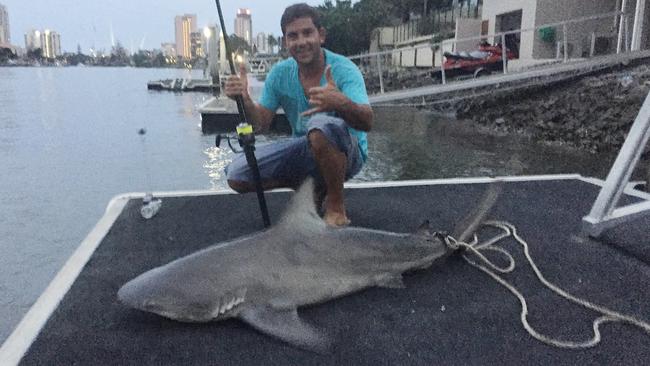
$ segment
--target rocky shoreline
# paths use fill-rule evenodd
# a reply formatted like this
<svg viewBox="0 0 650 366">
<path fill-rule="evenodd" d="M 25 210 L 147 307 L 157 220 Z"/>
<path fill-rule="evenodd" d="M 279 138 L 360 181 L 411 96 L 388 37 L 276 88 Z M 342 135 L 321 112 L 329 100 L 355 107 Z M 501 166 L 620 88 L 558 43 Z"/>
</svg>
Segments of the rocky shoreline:
<svg viewBox="0 0 650 366">
<path fill-rule="evenodd" d="M 615 156 L 621 147 L 650 90 L 650 58 L 641 58 L 626 64 L 574 73 L 569 73 L 471 89 L 402 101 L 399 105 L 410 106 L 445 115 L 453 115 L 459 120 L 463 120 L 474 126 L 479 133 L 503 135 L 512 134 L 545 144 L 562 146 L 588 152 Z M 429 72 L 418 70 L 394 74 L 385 73 L 384 88 L 389 91 L 434 84 Z M 633 175 L 633 179 L 650 181 L 650 146 L 646 146 L 645 151 Z M 368 90 L 379 90 L 378 78 L 366 78 Z"/>
<path fill-rule="evenodd" d="M 629 130 L 650 90 L 650 63 L 629 67 L 620 67 L 601 74 L 579 78 L 574 78 L 550 85 L 538 85 L 526 88 L 492 93 L 458 103 L 455 111 L 458 118 L 471 120 L 479 125 L 501 132 L 523 134 L 537 141 L 567 145 L 591 152 L 617 152 L 622 145 Z"/>
<path fill-rule="evenodd" d="M 574 78 L 551 84 L 544 84 L 506 91 L 497 91 L 453 104 L 457 118 L 471 121 L 480 127 L 493 133 L 512 133 L 525 136 L 535 141 L 551 144 L 558 144 L 596 153 L 617 154 L 621 147 L 650 90 L 650 61 L 634 66 L 621 66 L 596 75 Z M 645 190 L 650 191 L 650 145 L 648 143 L 631 179 L 646 180 Z"/>
</svg>

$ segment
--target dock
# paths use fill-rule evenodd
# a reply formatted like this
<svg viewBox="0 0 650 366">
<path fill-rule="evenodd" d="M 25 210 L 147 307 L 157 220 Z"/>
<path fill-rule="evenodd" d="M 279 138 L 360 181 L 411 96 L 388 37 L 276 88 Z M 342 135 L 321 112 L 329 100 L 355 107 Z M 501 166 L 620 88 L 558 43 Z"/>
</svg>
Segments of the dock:
<svg viewBox="0 0 650 366">
<path fill-rule="evenodd" d="M 369 96 L 370 103 L 374 105 L 391 105 L 391 103 L 398 103 L 402 105 L 409 101 L 420 102 L 426 99 L 429 102 L 475 95 L 483 92 L 490 93 L 497 89 L 510 89 L 521 88 L 535 84 L 549 84 L 606 71 L 621 65 L 627 65 L 646 62 L 650 57 L 650 50 L 629 53 L 594 57 L 590 59 L 574 60 L 570 62 L 545 64 L 521 71 L 504 74 L 493 74 L 485 77 L 461 80 L 444 84 L 435 84 L 431 85 L 373 94 Z"/>
<path fill-rule="evenodd" d="M 211 92 L 218 91 L 219 86 L 214 86 L 211 79 L 194 79 L 176 78 L 174 79 L 166 79 L 155 81 L 151 81 L 147 83 L 147 88 L 150 90 L 159 90 L 179 92 Z"/>
<path fill-rule="evenodd" d="M 575 350 L 551 346 L 530 336 L 520 322 L 521 304 L 512 293 L 457 254 L 427 269 L 406 275 L 404 289 L 373 288 L 298 311 L 302 319 L 328 334 L 335 341 L 331 354 L 317 354 L 298 349 L 258 332 L 238 320 L 196 324 L 181 323 L 125 307 L 117 301 L 116 292 L 127 281 L 145 271 L 219 242 L 264 230 L 255 194 L 207 192 L 159 192 L 154 195 L 164 200 L 159 214 L 147 221 L 140 216 L 142 194 L 127 194 L 114 198 L 103 217 L 0 350 L 0 365 L 97 364 L 177 365 L 198 364 L 240 365 L 263 364 L 285 365 L 306 364 L 330 365 L 539 364 L 646 364 L 650 357 L 650 334 L 630 324 L 601 324 L 602 338 L 594 347 Z M 608 230 L 598 240 L 581 234 L 581 220 L 589 211 L 602 186 L 601 180 L 572 175 L 553 176 L 505 177 L 503 191 L 488 219 L 506 221 L 516 227 L 518 235 L 528 243 L 530 254 L 546 279 L 574 295 L 646 322 L 650 321 L 650 244 L 650 217 L 646 216 Z M 355 226 L 399 232 L 412 232 L 427 218 L 437 230 L 450 231 L 475 205 L 494 177 L 446 180 L 348 184 L 345 191 L 349 216 Z M 535 278 L 519 244 L 510 237 L 498 245 L 514 255 L 516 271 L 504 275 L 527 299 L 528 319 L 532 327 L 546 335 L 564 340 L 581 341 L 593 337 L 592 321 L 600 315 L 557 296 Z M 276 191 L 266 194 L 272 223 L 277 222 L 292 192 Z M 621 203 L 649 201 L 649 195 L 627 188 Z M 493 237 L 488 229 L 478 232 L 481 239 Z M 495 261 L 503 265 L 503 258 L 493 253 Z"/>
<path fill-rule="evenodd" d="M 232 100 L 224 96 L 212 97 L 199 107 L 198 110 L 201 116 L 201 128 L 203 134 L 224 133 L 234 132 L 238 124 L 242 122 L 238 112 L 236 103 Z M 276 112 L 272 121 L 270 129 L 272 133 L 283 134 L 291 134 L 291 128 L 282 108 Z"/>
</svg>

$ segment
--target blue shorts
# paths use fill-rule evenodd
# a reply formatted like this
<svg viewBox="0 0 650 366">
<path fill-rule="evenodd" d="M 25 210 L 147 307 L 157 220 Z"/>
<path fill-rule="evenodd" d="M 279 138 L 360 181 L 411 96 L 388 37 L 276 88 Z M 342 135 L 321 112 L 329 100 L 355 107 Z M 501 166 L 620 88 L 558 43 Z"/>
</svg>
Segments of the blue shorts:
<svg viewBox="0 0 650 366">
<path fill-rule="evenodd" d="M 307 136 L 289 138 L 284 141 L 257 146 L 255 152 L 262 181 L 278 181 L 293 187 L 297 186 L 308 176 L 314 177 L 318 183 L 323 184 L 322 178 L 311 150 Z M 324 115 L 316 115 L 309 120 L 307 135 L 313 130 L 320 130 L 332 145 L 345 154 L 347 158 L 345 180 L 350 179 L 360 171 L 363 164 L 356 137 L 351 136 L 344 121 L 340 118 Z M 234 159 L 225 169 L 227 179 L 232 181 L 253 182 L 253 175 L 247 163 L 245 156 L 242 152 L 236 155 Z"/>
</svg>

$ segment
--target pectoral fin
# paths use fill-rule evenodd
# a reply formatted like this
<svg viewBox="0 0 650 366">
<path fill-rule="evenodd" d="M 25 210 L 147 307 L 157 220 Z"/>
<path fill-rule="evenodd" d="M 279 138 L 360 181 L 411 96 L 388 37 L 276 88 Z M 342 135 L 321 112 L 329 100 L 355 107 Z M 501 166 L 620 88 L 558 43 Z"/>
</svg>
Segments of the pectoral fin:
<svg viewBox="0 0 650 366">
<path fill-rule="evenodd" d="M 327 336 L 310 325 L 302 321 L 299 317 L 295 308 L 287 310 L 277 310 L 269 306 L 249 306 L 241 311 L 239 315 L 242 320 L 258 330 L 262 332 L 280 339 L 295 346 L 319 353 L 328 353 L 330 346 L 330 342 Z"/>
</svg>

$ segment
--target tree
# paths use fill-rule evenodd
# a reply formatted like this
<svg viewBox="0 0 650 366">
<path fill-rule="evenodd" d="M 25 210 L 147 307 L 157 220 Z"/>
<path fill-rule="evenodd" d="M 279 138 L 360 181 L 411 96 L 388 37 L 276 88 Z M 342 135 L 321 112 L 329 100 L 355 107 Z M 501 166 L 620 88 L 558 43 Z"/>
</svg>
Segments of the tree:
<svg viewBox="0 0 650 366">
<path fill-rule="evenodd" d="M 152 58 L 153 60 L 153 58 L 150 52 L 142 50 L 139 50 L 137 54 L 132 55 L 132 59 L 135 66 L 136 67 L 152 67 L 153 65 Z"/>
<path fill-rule="evenodd" d="M 325 47 L 339 53 L 346 55 L 354 55 L 368 50 L 370 43 L 370 38 L 373 30 L 379 27 L 392 26 L 411 20 L 413 15 L 428 15 L 435 9 L 449 8 L 456 0 L 361 0 L 352 5 L 351 0 L 325 0 L 323 5 L 318 6 L 318 11 L 322 14 L 323 25 L 327 31 Z"/>
<path fill-rule="evenodd" d="M 167 62 L 166 58 L 162 52 L 157 52 L 152 62 L 152 66 L 155 67 L 167 67 Z"/>
<path fill-rule="evenodd" d="M 323 26 L 327 32 L 325 47 L 339 53 L 346 55 L 354 54 L 359 48 L 359 39 L 362 34 L 363 30 L 356 28 L 356 21 L 359 18 L 355 16 L 352 5 L 350 0 L 336 0 L 335 6 L 331 0 L 327 0 L 324 4 L 318 7 L 321 13 Z"/>
<path fill-rule="evenodd" d="M 130 60 L 129 56 L 126 49 L 122 46 L 120 42 L 118 41 L 115 46 L 112 47 L 110 59 L 110 64 L 116 66 L 125 66 L 129 64 Z"/>
<path fill-rule="evenodd" d="M 274 49 L 278 44 L 278 42 L 274 35 L 270 34 L 269 33 L 267 40 L 269 46 L 272 54 L 273 52 L 274 54 Z"/>
<path fill-rule="evenodd" d="M 16 56 L 10 48 L 0 47 L 0 63 L 5 63 L 10 59 L 14 59 L 17 57 Z"/>
<path fill-rule="evenodd" d="M 354 55 L 368 50 L 370 43 L 370 37 L 373 29 L 383 26 L 392 25 L 395 19 L 392 15 L 395 11 L 394 0 L 361 0 L 353 6 L 349 0 L 336 0 L 335 4 L 330 0 L 326 0 L 324 4 L 318 7 L 323 19 L 323 25 L 327 32 L 325 47 L 339 53 L 346 55 Z"/>
<path fill-rule="evenodd" d="M 41 60 L 43 57 L 43 52 L 41 48 L 36 48 L 27 51 L 27 58 L 33 60 Z"/>
<path fill-rule="evenodd" d="M 232 33 L 229 37 L 229 43 L 231 50 L 232 53 L 236 53 L 241 54 L 245 52 L 249 53 L 249 55 L 252 51 L 251 47 L 246 40 L 233 34 Z"/>
<path fill-rule="evenodd" d="M 69 65 L 77 65 L 81 63 L 85 64 L 89 64 L 92 63 L 92 58 L 89 56 L 85 55 L 81 53 L 67 53 L 63 55 L 65 62 L 65 63 Z"/>
</svg>

